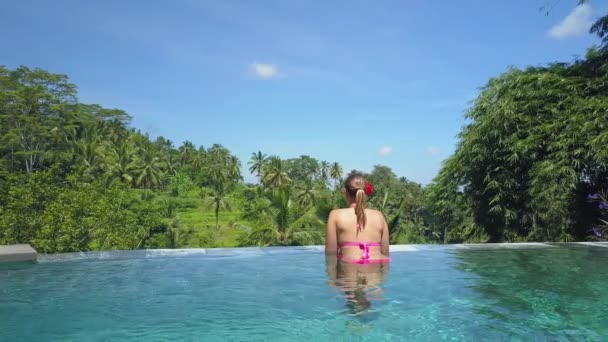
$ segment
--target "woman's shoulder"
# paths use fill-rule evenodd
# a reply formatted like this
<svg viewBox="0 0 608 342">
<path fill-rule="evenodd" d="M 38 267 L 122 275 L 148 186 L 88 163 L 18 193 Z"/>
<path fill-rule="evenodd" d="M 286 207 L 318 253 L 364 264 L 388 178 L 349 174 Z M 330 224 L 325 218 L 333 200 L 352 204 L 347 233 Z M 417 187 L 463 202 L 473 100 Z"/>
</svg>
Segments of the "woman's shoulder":
<svg viewBox="0 0 608 342">
<path fill-rule="evenodd" d="M 342 219 L 346 219 L 355 213 L 349 208 L 336 208 L 331 211 L 328 218 L 340 220 Z"/>
<path fill-rule="evenodd" d="M 329 215 L 332 216 L 343 215 L 341 214 L 349 212 L 348 208 L 338 208 L 331 210 L 331 211 Z"/>
<path fill-rule="evenodd" d="M 352 214 L 352 212 L 351 208 L 335 208 L 337 209 L 333 209 L 330 213 L 330 216 L 338 216 L 346 214 Z M 383 213 L 381 211 L 369 208 L 365 209 L 367 215 L 374 215 L 383 216 Z"/>
<path fill-rule="evenodd" d="M 375 209 L 367 208 L 366 210 L 366 214 L 371 215 L 382 217 L 384 217 L 384 214 L 380 211 Z"/>
</svg>

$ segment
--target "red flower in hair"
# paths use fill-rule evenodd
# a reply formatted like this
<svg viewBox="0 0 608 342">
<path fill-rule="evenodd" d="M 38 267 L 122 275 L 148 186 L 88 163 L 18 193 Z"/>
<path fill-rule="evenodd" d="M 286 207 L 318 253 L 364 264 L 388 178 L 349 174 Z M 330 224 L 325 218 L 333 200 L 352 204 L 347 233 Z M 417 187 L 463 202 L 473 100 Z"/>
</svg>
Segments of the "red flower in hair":
<svg viewBox="0 0 608 342">
<path fill-rule="evenodd" d="M 374 188 L 370 182 L 366 182 L 365 193 L 368 196 L 370 196 L 372 193 L 374 189 Z"/>
</svg>

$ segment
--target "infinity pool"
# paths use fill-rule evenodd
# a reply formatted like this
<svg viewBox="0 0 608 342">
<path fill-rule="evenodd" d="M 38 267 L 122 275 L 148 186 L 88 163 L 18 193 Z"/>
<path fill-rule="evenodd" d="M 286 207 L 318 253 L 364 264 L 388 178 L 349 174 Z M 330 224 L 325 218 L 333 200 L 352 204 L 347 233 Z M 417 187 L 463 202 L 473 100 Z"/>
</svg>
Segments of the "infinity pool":
<svg viewBox="0 0 608 342">
<path fill-rule="evenodd" d="M 605 340 L 608 336 L 608 248 L 604 245 L 555 245 L 534 244 L 503 246 L 403 246 L 393 253 L 390 268 L 372 264 L 366 267 L 344 265 L 325 257 L 319 247 L 112 252 L 69 254 L 41 257 L 38 263 L 0 264 L 0 340 L 5 341 L 329 341 L 367 340 L 372 341 L 501 340 Z"/>
</svg>

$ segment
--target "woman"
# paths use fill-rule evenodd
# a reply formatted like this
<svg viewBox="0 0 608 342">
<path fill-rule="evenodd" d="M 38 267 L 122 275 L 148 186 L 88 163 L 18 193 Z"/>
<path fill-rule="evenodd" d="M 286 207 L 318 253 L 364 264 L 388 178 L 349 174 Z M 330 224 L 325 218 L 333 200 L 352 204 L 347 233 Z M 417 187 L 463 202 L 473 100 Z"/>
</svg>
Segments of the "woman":
<svg viewBox="0 0 608 342">
<path fill-rule="evenodd" d="M 389 236 L 387 224 L 383 215 L 378 211 L 367 208 L 366 198 L 374 190 L 370 183 L 365 181 L 362 175 L 356 174 L 351 174 L 344 183 L 342 190 L 350 208 L 332 210 L 328 219 L 325 252 L 329 255 L 336 255 L 339 260 L 354 264 L 389 263 Z"/>
<path fill-rule="evenodd" d="M 346 300 L 346 308 L 351 315 L 360 315 L 365 313 L 367 318 L 372 318 L 368 314 L 374 301 L 381 301 L 383 292 L 382 285 L 389 270 L 389 264 L 379 264 L 381 263 L 361 265 L 346 263 L 338 261 L 336 255 L 327 255 L 326 260 L 328 279 L 328 285 L 337 288 L 343 293 Z"/>
</svg>

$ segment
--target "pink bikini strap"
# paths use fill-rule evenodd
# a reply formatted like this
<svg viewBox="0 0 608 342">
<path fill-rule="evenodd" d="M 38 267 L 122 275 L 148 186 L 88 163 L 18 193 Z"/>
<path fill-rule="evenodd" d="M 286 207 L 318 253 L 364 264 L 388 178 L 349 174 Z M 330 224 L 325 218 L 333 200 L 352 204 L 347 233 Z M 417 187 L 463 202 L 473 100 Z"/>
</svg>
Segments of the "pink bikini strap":
<svg viewBox="0 0 608 342">
<path fill-rule="evenodd" d="M 344 246 L 355 247 L 359 247 L 363 252 L 361 259 L 365 259 L 363 260 L 369 259 L 369 247 L 372 246 L 381 246 L 381 243 L 375 243 L 355 242 L 345 242 L 341 244 L 340 243 L 340 247 L 346 247 Z"/>
<path fill-rule="evenodd" d="M 340 247 L 347 246 L 352 247 L 356 247 L 361 245 L 376 246 L 381 246 L 381 243 L 367 242 L 345 242 L 340 244 Z"/>
</svg>

